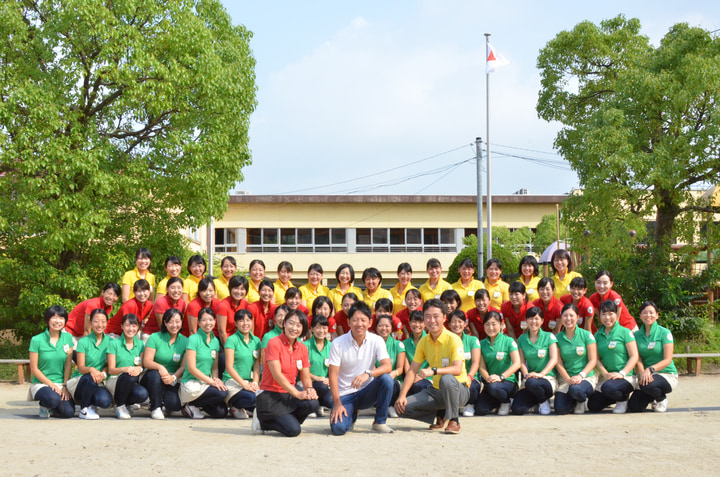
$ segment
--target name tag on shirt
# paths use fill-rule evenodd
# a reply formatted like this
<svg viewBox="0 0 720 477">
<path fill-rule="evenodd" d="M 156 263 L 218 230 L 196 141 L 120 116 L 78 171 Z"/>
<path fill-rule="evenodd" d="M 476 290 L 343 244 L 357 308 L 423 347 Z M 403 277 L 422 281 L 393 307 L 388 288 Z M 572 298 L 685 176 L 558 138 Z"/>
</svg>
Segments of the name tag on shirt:
<svg viewBox="0 0 720 477">
<path fill-rule="evenodd" d="M 537 353 L 538 358 L 544 358 L 546 355 L 546 350 L 544 349 L 539 349 Z"/>
<path fill-rule="evenodd" d="M 526 330 L 527 329 L 527 325 L 526 321 L 521 321 L 520 326 L 522 330 Z"/>
<path fill-rule="evenodd" d="M 496 298 L 497 298 L 501 297 L 501 293 L 500 291 L 496 291 L 493 293 L 493 297 Z"/>
<path fill-rule="evenodd" d="M 450 364 L 449 358 L 441 358 L 441 367 L 448 367 Z"/>
<path fill-rule="evenodd" d="M 63 347 L 63 351 L 66 353 L 68 353 L 70 349 L 70 348 L 69 344 L 64 344 Z"/>
<path fill-rule="evenodd" d="M 134 365 L 139 366 L 141 363 L 141 358 L 138 356 L 134 358 Z"/>
<path fill-rule="evenodd" d="M 469 292 L 468 290 L 468 296 L 470 297 L 474 297 L 475 293 L 475 291 L 474 290 L 470 290 Z"/>
<path fill-rule="evenodd" d="M 303 365 L 302 360 L 297 360 L 296 365 L 298 370 L 302 370 L 303 369 Z"/>
<path fill-rule="evenodd" d="M 442 295 L 435 295 L 435 299 L 440 299 L 440 296 Z"/>
<path fill-rule="evenodd" d="M 325 358 L 327 359 L 324 359 L 324 366 L 328 367 L 329 365 L 329 358 Z"/>
<path fill-rule="evenodd" d="M 500 361 L 504 359 L 506 353 L 501 351 L 496 353 L 496 360 Z"/>
<path fill-rule="evenodd" d="M 179 362 L 181 359 L 181 355 L 177 353 L 174 353 L 172 357 L 173 362 Z"/>
<path fill-rule="evenodd" d="M 215 350 L 211 350 L 211 357 L 212 359 L 216 359 L 217 355 L 217 351 Z"/>
<path fill-rule="evenodd" d="M 576 347 L 576 354 L 579 356 L 583 356 L 585 353 L 585 348 L 581 346 L 577 346 L 579 347 Z"/>
<path fill-rule="evenodd" d="M 608 344 L 608 348 L 611 349 L 613 349 L 617 346 L 617 342 L 615 341 L 610 341 Z"/>
<path fill-rule="evenodd" d="M 553 328 L 555 328 L 557 323 L 555 322 L 557 321 L 551 320 L 549 323 L 549 328 L 555 329 Z"/>
<path fill-rule="evenodd" d="M 526 291 L 528 295 L 532 295 L 534 294 L 536 290 L 531 288 L 528 288 Z"/>
<path fill-rule="evenodd" d="M 253 350 L 252 353 L 253 358 L 257 359 L 258 357 L 258 350 Z"/>
<path fill-rule="evenodd" d="M 471 353 L 469 352 L 465 352 L 464 355 L 465 360 L 467 360 L 471 359 Z"/>
<path fill-rule="evenodd" d="M 650 349 L 654 349 L 656 344 L 656 342 L 649 342 L 647 348 Z"/>
</svg>

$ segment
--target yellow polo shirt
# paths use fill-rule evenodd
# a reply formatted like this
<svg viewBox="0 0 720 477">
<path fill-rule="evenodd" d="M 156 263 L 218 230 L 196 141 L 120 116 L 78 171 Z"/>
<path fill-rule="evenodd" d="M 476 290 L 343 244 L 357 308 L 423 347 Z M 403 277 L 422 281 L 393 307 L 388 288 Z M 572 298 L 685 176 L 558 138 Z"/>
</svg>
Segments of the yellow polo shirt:
<svg viewBox="0 0 720 477">
<path fill-rule="evenodd" d="M 573 271 L 567 271 L 562 281 L 556 273 L 552 277 L 555 287 L 554 294 L 555 298 L 559 298 L 570 293 L 569 289 L 570 283 L 574 278 L 583 276 L 581 274 Z"/>
<path fill-rule="evenodd" d="M 393 287 L 390 291 L 394 305 L 394 314 L 396 315 L 402 310 L 407 308 L 405 301 L 405 296 L 408 291 L 412 289 L 417 289 L 413 285 L 409 283 L 402 293 L 399 292 L 399 283 Z"/>
<path fill-rule="evenodd" d="M 306 306 L 312 314 L 312 305 L 315 299 L 320 296 L 328 296 L 329 288 L 319 283 L 317 289 L 313 288 L 313 287 L 309 282 L 299 288 L 303 299 L 306 303 Z"/>
<path fill-rule="evenodd" d="M 488 292 L 490 296 L 491 302 L 491 306 L 495 308 L 500 309 L 503 303 L 509 300 L 509 284 L 500 279 L 494 284 L 489 284 L 486 278 L 484 285 Z"/>
<path fill-rule="evenodd" d="M 224 276 L 219 277 L 214 279 L 214 282 L 216 291 L 216 295 L 218 300 L 222 300 L 230 295 L 228 286 L 229 280 L 226 280 Z"/>
<path fill-rule="evenodd" d="M 183 293 L 186 293 L 188 296 L 188 303 L 197 297 L 199 281 L 202 279 L 190 274 L 187 278 L 183 280 Z"/>
<path fill-rule="evenodd" d="M 451 366 L 453 361 L 460 361 L 462 364 L 462 373 L 455 378 L 462 384 L 468 385 L 468 377 L 464 363 L 465 357 L 462 338 L 444 328 L 437 340 L 433 340 L 431 334 L 425 335 L 418 343 L 415 354 L 413 358 L 413 362 L 420 364 L 427 360 L 429 368 L 439 368 Z M 438 390 L 441 376 L 434 375 L 433 378 L 433 386 Z"/>
<path fill-rule="evenodd" d="M 340 310 L 342 310 L 342 300 L 345 294 L 349 293 L 353 293 L 358 296 L 359 299 L 362 299 L 362 290 L 359 288 L 354 286 L 350 286 L 347 291 L 343 293 L 338 285 L 337 287 L 329 291 L 328 296 L 331 300 L 333 304 L 333 308 L 335 313 Z"/>
<path fill-rule="evenodd" d="M 141 277 L 139 271 L 136 266 L 134 269 L 125 273 L 122 280 L 122 285 L 128 284 L 130 288 L 129 300 L 135 297 L 133 288 L 136 281 L 143 278 L 149 282 L 151 289 L 151 298 L 156 286 L 155 279 L 155 275 L 146 270 L 145 277 Z"/>
<path fill-rule="evenodd" d="M 462 286 L 462 279 L 459 279 L 458 281 L 452 284 L 452 288 L 460 295 L 462 301 L 461 310 L 466 313 L 475 307 L 474 298 L 476 291 L 485 288 L 481 281 L 474 279 L 466 286 Z"/>
<path fill-rule="evenodd" d="M 430 285 L 430 281 L 429 279 L 421 286 L 419 290 L 421 294 L 423 302 L 424 303 L 431 299 L 435 298 L 439 299 L 442 293 L 453 288 L 451 284 L 445 280 L 441 278 L 437 284 L 434 289 Z"/>
<path fill-rule="evenodd" d="M 274 286 L 275 304 L 280 305 L 285 303 L 285 296 L 287 289 L 294 286 L 291 281 L 288 281 L 288 285 L 289 286 L 285 287 L 280 279 L 278 279 L 274 282 Z"/>
</svg>

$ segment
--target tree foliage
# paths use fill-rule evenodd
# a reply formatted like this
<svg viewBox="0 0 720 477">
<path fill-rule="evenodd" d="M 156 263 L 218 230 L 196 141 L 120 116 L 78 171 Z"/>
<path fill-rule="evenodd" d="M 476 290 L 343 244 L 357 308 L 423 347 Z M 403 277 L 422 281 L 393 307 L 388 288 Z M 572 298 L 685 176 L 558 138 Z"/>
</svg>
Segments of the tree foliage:
<svg viewBox="0 0 720 477">
<path fill-rule="evenodd" d="M 503 265 L 503 275 L 517 275 L 520 259 L 527 254 L 525 246 L 532 242 L 533 234 L 529 228 L 525 227 L 511 231 L 505 226 L 495 227 L 493 229 L 493 258 L 499 259 Z M 477 261 L 477 235 L 471 235 L 464 238 L 465 247 L 456 257 L 448 270 L 447 279 L 452 283 L 460 279 L 458 268 L 461 261 L 466 258 L 472 259 L 476 267 L 476 277 L 483 277 L 485 264 L 478 266 Z M 486 244 L 487 237 L 485 234 L 483 243 Z"/>
<path fill-rule="evenodd" d="M 226 210 L 228 189 L 242 177 L 241 169 L 251 161 L 248 146 L 249 117 L 255 106 L 254 60 L 249 47 L 250 31 L 235 25 L 217 0 L 114 0 L 72 0 L 33 2 L 6 0 L 0 2 L 0 146 L 0 275 L 0 318 L 16 322 L 37 317 L 45 306 L 54 303 L 68 305 L 96 293 L 102 282 L 119 279 L 124 270 L 132 267 L 132 250 L 141 245 L 150 247 L 157 258 L 169 252 L 180 254 L 183 244 L 180 229 L 197 227 Z"/>
<path fill-rule="evenodd" d="M 640 21 L 621 16 L 596 24 L 584 21 L 570 31 L 562 31 L 541 50 L 538 60 L 542 81 L 537 108 L 540 117 L 548 121 L 559 121 L 563 126 L 555 141 L 556 146 L 577 173 L 584 193 L 573 196 L 564 203 L 564 218 L 577 247 L 617 256 L 626 253 L 634 242 L 627 239 L 629 231 L 636 230 L 638 240 L 648 239 L 653 266 L 664 269 L 670 266 L 672 242 L 694 243 L 709 214 L 720 213 L 720 207 L 707 198 L 692 193 L 692 189 L 718 183 L 720 171 L 720 40 L 701 28 L 694 28 L 682 23 L 672 27 L 657 47 L 650 44 L 648 38 L 640 34 Z M 655 225 L 646 232 L 645 220 L 652 217 Z"/>
</svg>

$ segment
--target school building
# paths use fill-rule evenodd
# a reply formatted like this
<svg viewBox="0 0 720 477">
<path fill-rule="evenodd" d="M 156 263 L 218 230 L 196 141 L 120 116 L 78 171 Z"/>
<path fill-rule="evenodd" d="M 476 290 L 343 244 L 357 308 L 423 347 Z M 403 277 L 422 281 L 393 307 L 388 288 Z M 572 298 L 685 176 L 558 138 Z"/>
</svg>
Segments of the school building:
<svg viewBox="0 0 720 477">
<path fill-rule="evenodd" d="M 228 209 L 222 218 L 217 218 L 210 230 L 195 231 L 190 236 L 196 247 L 206 251 L 209 237 L 216 257 L 230 255 L 236 258 L 240 270 L 247 270 L 251 259 L 261 259 L 266 265 L 266 275 L 275 280 L 277 264 L 285 259 L 293 264 L 295 280 L 304 283 L 308 266 L 314 262 L 323 265 L 327 285 L 335 285 L 334 272 L 341 263 L 350 263 L 356 271 L 356 284 L 362 286 L 359 279 L 363 269 L 373 266 L 379 269 L 389 284 L 395 283 L 398 263 L 409 262 L 413 268 L 413 282 L 423 282 L 427 277 L 424 266 L 430 257 L 438 258 L 446 269 L 463 246 L 462 238 L 477 232 L 477 198 L 469 195 L 438 196 L 394 195 L 375 196 L 359 195 L 230 195 Z M 554 214 L 569 195 L 541 195 L 516 194 L 492 196 L 492 226 L 505 226 L 512 230 L 523 227 L 535 228 L 545 214 Z M 484 217 L 487 222 L 487 212 L 484 206 Z"/>
</svg>

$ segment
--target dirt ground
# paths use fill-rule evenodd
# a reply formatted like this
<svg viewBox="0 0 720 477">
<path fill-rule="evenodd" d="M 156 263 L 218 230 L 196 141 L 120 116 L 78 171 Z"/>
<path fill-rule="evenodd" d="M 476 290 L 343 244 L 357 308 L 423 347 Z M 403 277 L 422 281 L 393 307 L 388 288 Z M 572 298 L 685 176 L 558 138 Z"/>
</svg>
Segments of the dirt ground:
<svg viewBox="0 0 720 477">
<path fill-rule="evenodd" d="M 147 411 L 138 411 L 130 422 L 117 420 L 111 410 L 102 411 L 99 421 L 39 419 L 37 403 L 26 401 L 28 385 L 0 383 L 0 475 L 176 475 L 195 475 L 199 473 L 222 475 L 302 475 L 310 471 L 343 475 L 535 475 L 545 474 L 568 475 L 718 475 L 720 459 L 720 374 L 681 377 L 678 389 L 670 396 L 668 412 L 618 415 L 607 412 L 598 415 L 477 417 L 461 418 L 462 432 L 458 435 L 447 435 L 430 432 L 423 423 L 404 419 L 389 419 L 388 424 L 395 429 L 395 434 L 381 435 L 369 432 L 372 415 L 361 415 L 355 431 L 343 437 L 331 436 L 327 418 L 310 419 L 304 424 L 301 436 L 291 439 L 274 434 L 259 436 L 251 435 L 249 420 L 191 420 L 179 417 L 152 422 Z"/>
</svg>

